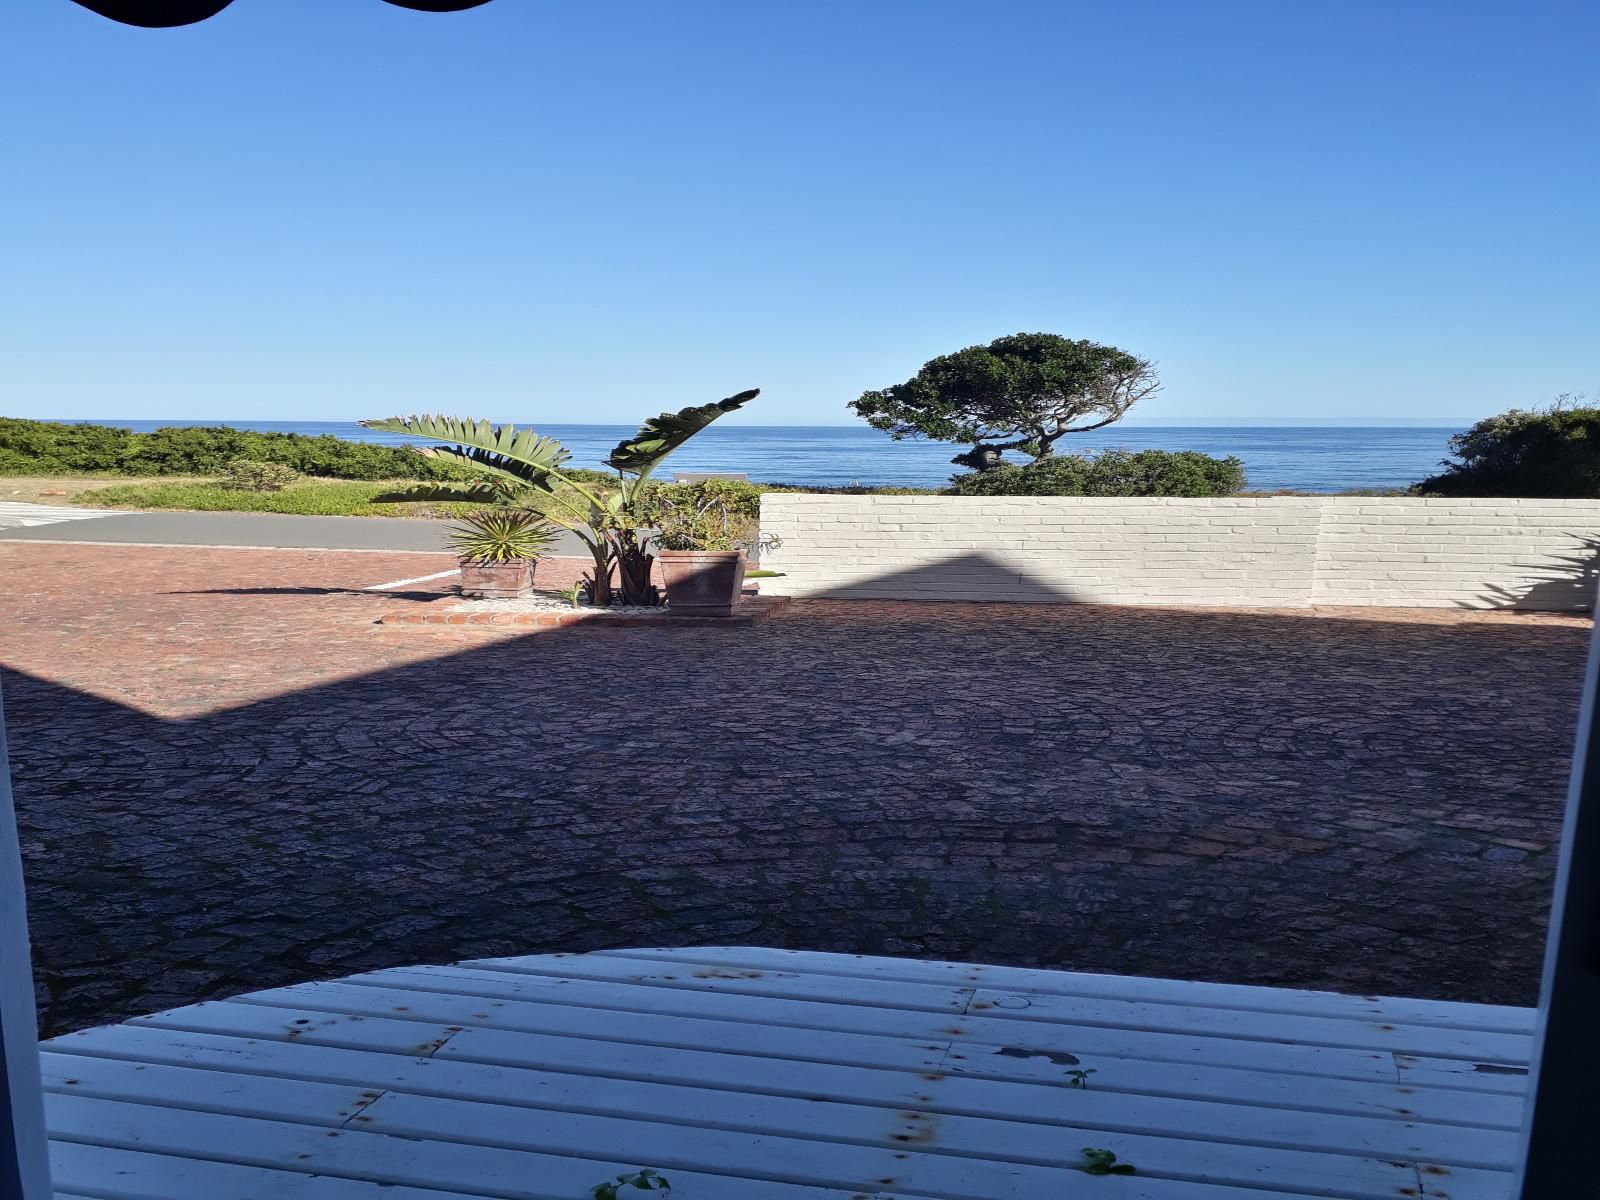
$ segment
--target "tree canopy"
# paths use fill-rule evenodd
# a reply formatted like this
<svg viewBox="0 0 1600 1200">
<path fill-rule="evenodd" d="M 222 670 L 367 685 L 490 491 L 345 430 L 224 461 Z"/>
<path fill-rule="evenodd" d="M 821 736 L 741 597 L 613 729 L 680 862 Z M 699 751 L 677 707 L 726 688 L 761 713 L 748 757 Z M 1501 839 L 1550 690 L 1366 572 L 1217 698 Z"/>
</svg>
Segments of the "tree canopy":
<svg viewBox="0 0 1600 1200">
<path fill-rule="evenodd" d="M 1515 409 L 1481 421 L 1449 441 L 1455 461 L 1443 461 L 1444 471 L 1420 483 L 1416 490 L 1424 494 L 1469 497 L 1600 498 L 1600 407 L 1583 404 L 1584 396 L 1563 395 L 1547 408 L 1534 410 Z"/>
<path fill-rule="evenodd" d="M 974 445 L 953 462 L 985 470 L 1001 465 L 1003 451 L 1018 449 L 1038 460 L 1053 454 L 1055 442 L 1067 434 L 1098 429 L 1117 421 L 1138 401 L 1158 391 L 1160 382 L 1152 362 L 1112 346 L 1045 333 L 1017 333 L 930 360 L 909 380 L 885 389 L 865 392 L 849 406 L 868 423 L 898 439 L 921 437 Z"/>
</svg>

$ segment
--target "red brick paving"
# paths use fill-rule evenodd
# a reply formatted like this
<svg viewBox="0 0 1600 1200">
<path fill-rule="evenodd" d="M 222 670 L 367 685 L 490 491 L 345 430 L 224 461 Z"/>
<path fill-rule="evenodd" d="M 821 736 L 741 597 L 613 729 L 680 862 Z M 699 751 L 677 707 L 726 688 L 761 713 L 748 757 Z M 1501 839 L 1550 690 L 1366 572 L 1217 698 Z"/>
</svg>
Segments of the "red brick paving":
<svg viewBox="0 0 1600 1200">
<path fill-rule="evenodd" d="M 56 1031 L 231 992 L 387 965 L 509 952 L 734 941 L 1523 1003 L 1533 1000 L 1588 623 L 1567 618 L 1408 611 L 1295 612 L 809 602 L 756 629 L 392 630 L 372 623 L 379 611 L 431 599 L 448 580 L 375 595 L 359 588 L 448 568 L 446 555 L 48 545 L 0 543 L 7 581 L 0 645 L 45 1027 Z"/>
</svg>

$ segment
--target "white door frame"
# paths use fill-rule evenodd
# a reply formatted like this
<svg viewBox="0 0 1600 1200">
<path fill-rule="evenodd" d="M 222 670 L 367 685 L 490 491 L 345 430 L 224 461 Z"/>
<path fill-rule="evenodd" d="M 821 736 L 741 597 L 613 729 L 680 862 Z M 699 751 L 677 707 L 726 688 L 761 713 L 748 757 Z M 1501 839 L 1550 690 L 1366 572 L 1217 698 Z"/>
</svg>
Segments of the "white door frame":
<svg viewBox="0 0 1600 1200">
<path fill-rule="evenodd" d="M 1600 725 L 1596 724 L 1597 680 L 1600 676 L 1600 631 L 1598 627 L 1591 638 L 1578 727 L 1570 773 L 1566 817 L 1547 943 L 1538 1022 L 1516 1197 L 1522 1200 L 1547 1200 L 1594 1195 L 1600 1169 L 1593 1151 L 1595 1090 L 1600 1086 Z"/>
<path fill-rule="evenodd" d="M 0 1135 L 0 1197 L 24 1200 L 48 1200 L 51 1195 L 38 1049 L 37 1025 L 22 867 L 6 749 L 3 700 L 0 700 L 0 1077 Z"/>
</svg>

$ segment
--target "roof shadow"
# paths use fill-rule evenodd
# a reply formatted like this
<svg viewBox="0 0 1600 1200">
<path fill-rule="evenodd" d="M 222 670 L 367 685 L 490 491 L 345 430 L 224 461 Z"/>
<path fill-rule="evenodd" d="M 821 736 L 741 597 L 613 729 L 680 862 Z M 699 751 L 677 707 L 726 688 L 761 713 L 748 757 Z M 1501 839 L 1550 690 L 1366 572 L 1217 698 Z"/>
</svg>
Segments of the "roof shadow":
<svg viewBox="0 0 1600 1200">
<path fill-rule="evenodd" d="M 950 600 L 977 602 L 1063 603 L 1094 603 L 1089 597 L 1040 578 L 1017 566 L 980 550 L 937 562 L 893 569 L 865 580 L 842 583 L 805 594 L 803 598 L 832 599 Z"/>
<path fill-rule="evenodd" d="M 162 720 L 115 701 L 116 671 L 97 668 L 103 695 L 8 671 L 7 700 L 45 1025 L 50 1033 L 253 989 L 383 967 L 488 955 L 646 945 L 760 944 L 1251 982 L 1526 1002 L 1537 979 L 1548 864 L 1534 854 L 1493 871 L 1459 851 L 1490 779 L 1529 828 L 1558 821 L 1587 630 L 1576 623 L 1415 622 L 1265 611 L 1096 606 L 977 553 L 949 566 L 906 571 L 883 584 L 944 600 L 1001 582 L 1049 605 L 805 605 L 756 628 L 567 629 L 439 645 L 439 656 L 315 683 L 221 710 L 206 707 L 208 671 L 262 672 L 261 658 L 129 663 L 196 696 L 196 716 Z M 1431 872 L 1429 920 L 1345 941 L 1351 920 L 1377 930 L 1419 869 Z M 1389 874 L 1386 845 L 1345 818 L 1409 837 L 1422 809 L 1446 856 L 1409 841 Z M 326 652 L 313 631 L 282 646 L 297 662 Z"/>
</svg>

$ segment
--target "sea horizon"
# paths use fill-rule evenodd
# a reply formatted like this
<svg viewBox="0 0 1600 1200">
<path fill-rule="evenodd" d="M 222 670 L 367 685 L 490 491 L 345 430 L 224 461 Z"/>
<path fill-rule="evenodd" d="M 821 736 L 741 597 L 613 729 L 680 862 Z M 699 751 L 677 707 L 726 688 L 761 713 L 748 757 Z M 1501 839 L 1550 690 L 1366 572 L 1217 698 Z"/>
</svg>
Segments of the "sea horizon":
<svg viewBox="0 0 1600 1200">
<path fill-rule="evenodd" d="M 1436 472 L 1448 451 L 1448 438 L 1471 424 L 1145 424 L 1128 422 L 1063 440 L 1057 452 L 1127 449 L 1195 450 L 1220 457 L 1237 456 L 1244 462 L 1250 489 L 1331 492 L 1407 487 Z M 757 482 L 826 486 L 944 486 L 960 469 L 948 461 L 963 448 L 951 443 L 895 439 L 862 423 L 838 425 L 775 425 L 722 421 L 707 428 L 668 460 L 665 471 L 740 472 Z M 364 428 L 354 421 L 259 420 L 244 418 L 56 418 L 63 424 L 107 424 L 141 433 L 174 426 L 230 427 L 245 430 L 336 436 L 355 441 L 398 446 L 427 444 L 424 440 Z M 509 421 L 529 425 L 567 445 L 576 466 L 597 467 L 617 441 L 638 429 L 638 423 L 577 423 Z"/>
</svg>

